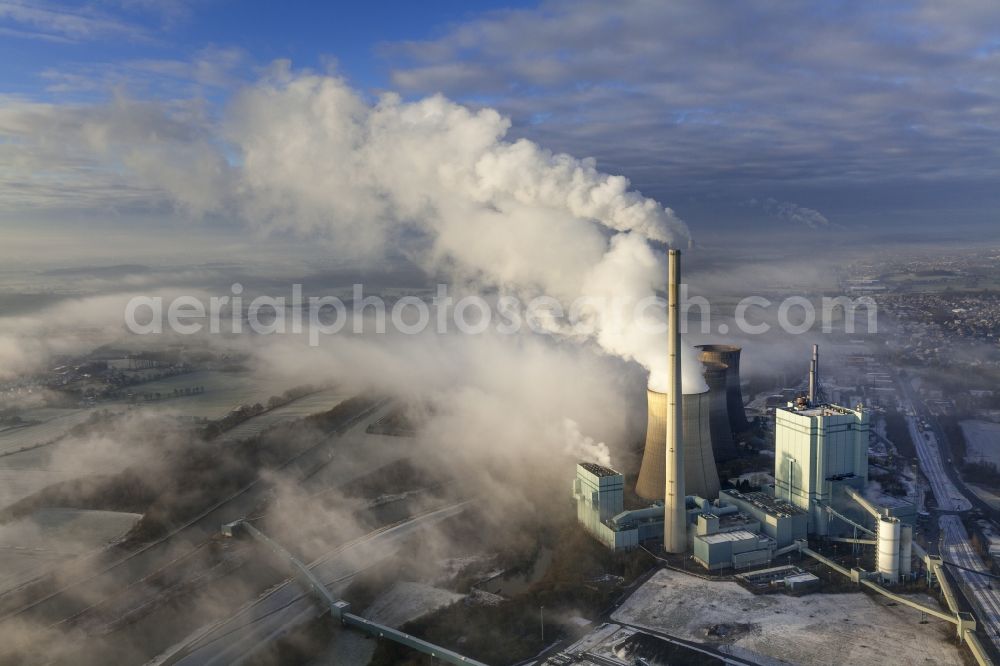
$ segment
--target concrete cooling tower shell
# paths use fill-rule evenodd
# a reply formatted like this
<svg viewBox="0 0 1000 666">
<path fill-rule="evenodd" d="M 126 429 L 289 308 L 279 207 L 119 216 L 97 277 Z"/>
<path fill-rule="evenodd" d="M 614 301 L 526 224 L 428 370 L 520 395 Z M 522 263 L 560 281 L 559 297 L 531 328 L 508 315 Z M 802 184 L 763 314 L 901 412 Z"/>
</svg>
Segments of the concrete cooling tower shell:
<svg viewBox="0 0 1000 666">
<path fill-rule="evenodd" d="M 700 351 L 700 360 L 704 363 L 722 364 L 727 366 L 726 379 L 726 396 L 729 422 L 731 431 L 738 434 L 750 430 L 750 424 L 746 418 L 740 386 L 740 358 L 741 348 L 733 345 L 712 344 L 698 345 Z"/>
<path fill-rule="evenodd" d="M 710 421 L 711 439 L 714 456 L 717 463 L 735 458 L 738 454 L 736 443 L 732 432 L 729 417 L 727 397 L 727 386 L 728 368 L 725 364 L 708 361 L 703 361 L 705 370 L 704 375 L 710 394 Z"/>
<path fill-rule="evenodd" d="M 720 485 L 712 448 L 710 418 L 711 412 L 711 390 L 698 394 L 682 395 L 684 479 L 686 494 L 711 499 L 718 498 Z M 667 394 L 647 390 L 648 416 L 646 441 L 636 489 L 637 495 L 648 500 L 664 500 L 665 488 L 665 477 L 667 410 Z"/>
</svg>

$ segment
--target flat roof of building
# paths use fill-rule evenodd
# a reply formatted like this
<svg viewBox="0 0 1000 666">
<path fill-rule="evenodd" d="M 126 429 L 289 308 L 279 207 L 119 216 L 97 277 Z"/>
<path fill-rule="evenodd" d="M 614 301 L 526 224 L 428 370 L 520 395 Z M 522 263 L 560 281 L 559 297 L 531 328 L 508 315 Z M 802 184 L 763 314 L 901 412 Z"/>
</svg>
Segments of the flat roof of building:
<svg viewBox="0 0 1000 666">
<path fill-rule="evenodd" d="M 767 537 L 745 530 L 737 530 L 728 532 L 722 532 L 710 535 L 697 537 L 703 541 L 710 544 L 721 543 L 729 541 L 733 542 L 749 540 L 756 540 Z"/>
<path fill-rule="evenodd" d="M 582 462 L 578 464 L 589 472 L 599 477 L 603 477 L 620 475 L 620 473 L 610 468 L 591 462 Z"/>
<path fill-rule="evenodd" d="M 802 515 L 808 513 L 804 510 L 791 504 L 784 500 L 773 497 L 765 493 L 758 491 L 742 493 L 734 489 L 727 489 L 719 492 L 729 495 L 730 497 L 744 501 L 770 514 L 781 516 L 785 516 Z"/>
<path fill-rule="evenodd" d="M 719 526 L 729 528 L 739 525 L 744 525 L 759 524 L 759 521 L 741 512 L 719 516 Z"/>
<path fill-rule="evenodd" d="M 855 414 L 854 410 L 841 406 L 830 404 L 821 404 L 812 406 L 798 408 L 796 407 L 784 407 L 778 408 L 784 411 L 810 417 L 827 416 L 850 415 Z"/>
</svg>

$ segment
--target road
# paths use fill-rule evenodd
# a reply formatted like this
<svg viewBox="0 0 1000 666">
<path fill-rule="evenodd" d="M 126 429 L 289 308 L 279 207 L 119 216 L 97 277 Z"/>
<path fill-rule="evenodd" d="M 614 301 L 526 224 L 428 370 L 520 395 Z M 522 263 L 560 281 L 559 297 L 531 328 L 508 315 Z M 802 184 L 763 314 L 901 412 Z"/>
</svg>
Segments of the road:
<svg viewBox="0 0 1000 666">
<path fill-rule="evenodd" d="M 288 581 L 242 608 L 226 620 L 196 632 L 183 642 L 157 658 L 154 663 L 160 666 L 169 664 L 194 665 L 228 664 L 240 661 L 274 640 L 326 612 L 313 598 L 305 594 L 299 584 Z M 463 501 L 371 533 L 353 541 L 310 564 L 309 569 L 337 596 L 357 574 L 391 557 L 403 540 L 418 531 L 460 514 L 470 504 Z"/>
</svg>

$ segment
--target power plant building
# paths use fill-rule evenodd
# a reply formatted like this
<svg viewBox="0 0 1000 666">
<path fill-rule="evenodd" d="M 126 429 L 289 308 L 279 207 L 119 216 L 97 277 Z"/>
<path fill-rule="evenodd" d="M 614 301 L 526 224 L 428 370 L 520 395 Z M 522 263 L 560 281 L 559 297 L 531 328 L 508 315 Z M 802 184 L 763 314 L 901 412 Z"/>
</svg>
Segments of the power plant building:
<svg viewBox="0 0 1000 666">
<path fill-rule="evenodd" d="M 871 573 L 890 585 L 912 574 L 914 504 L 884 495 L 868 485 L 869 414 L 862 406 L 852 409 L 823 402 L 818 397 L 818 349 L 814 346 L 809 381 L 809 393 L 775 410 L 775 441 L 774 486 L 761 491 L 720 490 L 715 461 L 716 441 L 726 446 L 734 441 L 729 427 L 729 382 L 721 358 L 738 365 L 739 348 L 707 345 L 702 351 L 709 391 L 683 395 L 679 405 L 665 393 L 647 390 L 648 422 L 645 447 L 635 492 L 653 503 L 642 509 L 624 510 L 624 477 L 616 471 L 590 462 L 579 463 L 573 489 L 579 522 L 600 541 L 613 550 L 629 550 L 651 542 L 661 542 L 668 553 L 687 554 L 709 571 L 748 569 L 768 565 L 777 555 L 806 549 L 810 536 L 845 538 L 857 546 L 875 546 L 876 571 Z M 681 446 L 673 446 L 679 434 Z"/>
<path fill-rule="evenodd" d="M 747 530 L 738 530 L 697 536 L 693 540 L 693 559 L 710 571 L 722 569 L 748 569 L 752 567 L 765 565 L 771 562 L 775 550 L 773 540 L 761 534 Z"/>
<path fill-rule="evenodd" d="M 687 549 L 698 563 L 710 570 L 741 569 L 768 564 L 782 548 L 794 548 L 793 542 L 805 537 L 805 511 L 759 493 L 744 494 L 733 491 L 723 491 L 715 502 L 698 496 L 686 496 L 684 506 L 684 521 Z M 588 462 L 577 464 L 577 474 L 573 484 L 573 497 L 576 502 L 578 521 L 599 541 L 612 550 L 624 551 L 663 539 L 664 505 L 658 502 L 643 509 L 623 510 L 623 476 L 615 470 Z"/>
<path fill-rule="evenodd" d="M 775 410 L 775 496 L 808 512 L 810 533 L 826 535 L 829 529 L 829 512 L 825 509 L 831 505 L 841 486 L 863 490 L 868 482 L 868 463 L 869 415 L 861 407 L 850 409 L 828 404 L 814 406 L 803 400 L 797 405 Z"/>
<path fill-rule="evenodd" d="M 613 550 L 626 550 L 636 546 L 638 542 L 632 543 L 630 534 L 613 530 L 610 526 L 611 518 L 623 512 L 624 486 L 623 475 L 612 469 L 590 462 L 582 462 L 577 465 L 577 473 L 573 483 L 573 496 L 577 503 L 577 519 L 594 537 Z"/>
<path fill-rule="evenodd" d="M 742 512 L 750 516 L 760 523 L 760 531 L 775 541 L 778 548 L 782 548 L 807 537 L 808 531 L 808 515 L 806 511 L 783 500 L 761 492 L 742 493 L 736 490 L 723 490 L 720 494 L 720 501 L 734 505 Z"/>
</svg>

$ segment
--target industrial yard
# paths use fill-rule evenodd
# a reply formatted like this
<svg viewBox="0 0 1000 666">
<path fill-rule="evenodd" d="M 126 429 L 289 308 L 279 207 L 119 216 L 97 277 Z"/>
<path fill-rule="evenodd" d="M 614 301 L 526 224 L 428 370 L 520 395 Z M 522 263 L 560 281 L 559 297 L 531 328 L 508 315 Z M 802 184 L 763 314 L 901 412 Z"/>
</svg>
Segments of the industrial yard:
<svg viewBox="0 0 1000 666">
<path fill-rule="evenodd" d="M 805 666 L 840 666 L 844 664 L 910 664 L 921 665 L 962 664 L 964 658 L 954 639 L 954 626 L 938 620 L 923 618 L 915 611 L 860 592 L 836 594 L 817 593 L 801 597 L 781 595 L 755 595 L 734 582 L 712 581 L 663 568 L 622 604 L 611 616 L 614 621 L 655 629 L 686 639 L 711 644 L 726 652 L 764 664 L 773 663 L 801 664 Z M 919 597 L 918 602 L 937 605 L 934 599 Z"/>
</svg>

